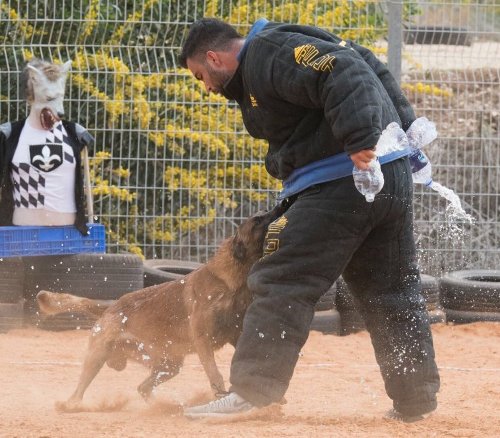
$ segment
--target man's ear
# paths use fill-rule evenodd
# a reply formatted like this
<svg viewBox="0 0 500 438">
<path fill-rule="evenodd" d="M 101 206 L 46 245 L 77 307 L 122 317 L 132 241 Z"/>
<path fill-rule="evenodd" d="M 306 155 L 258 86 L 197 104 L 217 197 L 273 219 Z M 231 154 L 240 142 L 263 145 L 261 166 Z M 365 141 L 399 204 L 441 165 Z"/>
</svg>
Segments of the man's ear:
<svg viewBox="0 0 500 438">
<path fill-rule="evenodd" d="M 216 52 L 209 50 L 206 54 L 206 61 L 211 65 L 219 67 L 221 65 L 221 61 L 220 57 Z"/>
</svg>

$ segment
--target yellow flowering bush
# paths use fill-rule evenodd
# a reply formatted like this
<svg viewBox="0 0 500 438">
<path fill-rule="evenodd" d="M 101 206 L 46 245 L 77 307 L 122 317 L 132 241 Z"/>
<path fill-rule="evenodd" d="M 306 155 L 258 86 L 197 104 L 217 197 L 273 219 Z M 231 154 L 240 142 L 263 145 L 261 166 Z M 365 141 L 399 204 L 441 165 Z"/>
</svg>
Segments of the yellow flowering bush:
<svg viewBox="0 0 500 438">
<path fill-rule="evenodd" d="M 430 95 L 438 97 L 449 97 L 453 96 L 453 91 L 449 89 L 438 87 L 434 85 L 430 84 L 425 84 L 421 82 L 414 83 L 416 84 L 412 84 L 402 83 L 401 88 L 409 93 L 413 94 L 417 94 Z"/>
<path fill-rule="evenodd" d="M 109 242 L 114 246 L 141 256 L 143 255 L 142 250 L 137 243 L 137 239 L 135 233 L 130 234 L 130 227 L 126 218 L 121 218 L 123 212 L 133 213 L 137 214 L 138 210 L 137 205 L 137 193 L 133 192 L 125 187 L 128 183 L 131 174 L 130 170 L 120 166 L 113 168 L 111 164 L 112 156 L 110 152 L 104 151 L 98 151 L 90 160 L 90 177 L 93 184 L 92 193 L 94 201 L 94 205 L 100 206 L 100 222 L 106 226 Z"/>
<path fill-rule="evenodd" d="M 174 61 L 186 27 L 184 22 L 203 16 L 216 16 L 235 24 L 241 34 L 246 34 L 254 21 L 263 16 L 271 20 L 319 26 L 347 38 L 369 45 L 386 32 L 385 20 L 376 2 L 360 0 L 285 0 L 278 2 L 271 0 L 197 0 L 188 11 L 173 8 L 168 0 L 130 0 L 118 1 L 80 0 L 81 10 L 54 10 L 53 28 L 43 27 L 43 20 L 32 20 L 39 13 L 38 2 L 28 2 L 23 10 L 14 2 L 0 2 L 0 41 L 11 47 L 22 47 L 22 58 L 46 57 L 48 47 L 53 47 L 52 60 L 64 63 L 69 49 L 73 63 L 69 81 L 70 102 L 78 102 L 81 108 L 71 108 L 78 121 L 95 135 L 96 143 L 91 162 L 91 172 L 95 212 L 106 226 L 110 246 L 116 250 L 125 249 L 148 257 L 163 256 L 165 245 L 183 242 L 195 235 L 215 236 L 214 221 L 266 206 L 269 195 L 281 189 L 281 184 L 269 176 L 262 165 L 268 143 L 253 139 L 246 133 L 240 112 L 236 105 L 218 96 L 207 96 L 201 83 L 193 79 L 187 70 L 177 69 Z M 405 88 L 409 92 L 438 94 L 439 89 L 417 84 Z M 41 44 L 24 47 L 24 43 L 37 37 Z M 80 25 L 63 27 L 71 16 Z M 66 42 L 51 39 L 64 34 Z M 11 27 L 2 33 L 3 21 Z M 167 25 L 164 14 L 167 10 L 169 15 Z"/>
<path fill-rule="evenodd" d="M 231 2 L 227 2 L 219 0 L 207 0 L 205 10 L 205 16 L 221 17 L 232 23 L 238 23 L 238 29 L 241 34 L 246 34 L 254 22 L 261 17 L 274 21 L 295 23 L 303 25 L 314 25 L 336 33 L 344 39 L 352 39 L 362 43 L 371 42 L 385 33 L 386 29 L 384 18 L 382 13 L 375 2 L 362 0 L 317 0 L 313 2 L 309 0 L 286 0 L 278 2 L 271 0 L 238 0 Z"/>
</svg>

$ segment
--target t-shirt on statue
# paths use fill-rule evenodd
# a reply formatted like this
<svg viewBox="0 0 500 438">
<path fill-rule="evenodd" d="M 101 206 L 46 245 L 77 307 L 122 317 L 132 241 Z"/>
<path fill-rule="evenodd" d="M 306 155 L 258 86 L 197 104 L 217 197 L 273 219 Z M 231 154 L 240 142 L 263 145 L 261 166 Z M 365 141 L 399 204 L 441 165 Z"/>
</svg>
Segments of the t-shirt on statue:
<svg viewBox="0 0 500 438">
<path fill-rule="evenodd" d="M 14 218 L 18 219 L 31 217 L 33 212 L 27 210 L 39 209 L 46 210 L 48 215 L 56 217 L 52 213 L 63 213 L 61 219 L 69 213 L 68 220 L 71 224 L 76 210 L 74 190 L 76 160 L 65 129 L 62 123 L 58 121 L 50 131 L 33 128 L 27 122 L 22 130 L 19 140 L 11 165 L 11 175 L 15 207 Z M 25 226 L 25 220 L 21 220 Z"/>
</svg>

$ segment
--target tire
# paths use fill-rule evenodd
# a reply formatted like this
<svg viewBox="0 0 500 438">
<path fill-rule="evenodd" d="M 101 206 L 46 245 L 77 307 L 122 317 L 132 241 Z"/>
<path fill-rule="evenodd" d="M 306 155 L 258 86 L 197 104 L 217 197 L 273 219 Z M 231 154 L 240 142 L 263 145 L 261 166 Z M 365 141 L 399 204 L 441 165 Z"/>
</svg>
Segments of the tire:
<svg viewBox="0 0 500 438">
<path fill-rule="evenodd" d="M 315 306 L 315 310 L 316 312 L 323 311 L 327 311 L 335 308 L 336 286 L 335 282 L 326 293 L 322 296 L 320 298 L 316 304 Z"/>
<path fill-rule="evenodd" d="M 341 331 L 341 318 L 339 312 L 335 309 L 329 309 L 331 310 L 320 311 L 316 311 L 314 315 L 313 320 L 310 327 L 310 330 L 320 331 L 324 334 L 328 334 L 339 335 Z"/>
<path fill-rule="evenodd" d="M 40 329 L 53 331 L 76 330 L 90 329 L 94 325 L 96 318 L 88 315 L 75 312 L 71 313 L 68 312 L 57 315 L 46 316 L 40 315 L 35 322 L 35 325 Z"/>
<path fill-rule="evenodd" d="M 15 329 L 23 327 L 24 314 L 23 307 L 23 302 L 21 301 L 17 303 L 0 303 L 0 333 L 4 333 L 11 329 Z"/>
<path fill-rule="evenodd" d="M 500 270 L 462 270 L 448 273 L 441 278 L 440 287 L 444 308 L 448 310 L 452 310 L 472 312 L 500 312 Z"/>
<path fill-rule="evenodd" d="M 182 278 L 184 275 L 161 270 L 156 268 L 144 265 L 143 270 L 144 274 L 144 287 L 148 287 L 176 280 Z"/>
<path fill-rule="evenodd" d="M 441 309 L 440 296 L 440 287 L 438 279 L 432 276 L 425 274 L 421 274 L 421 294 L 425 300 L 427 309 L 429 312 L 437 309 Z"/>
<path fill-rule="evenodd" d="M 446 323 L 447 319 L 446 314 L 444 310 L 440 308 L 438 308 L 428 311 L 429 315 L 430 324 L 441 323 Z"/>
<path fill-rule="evenodd" d="M 203 264 L 198 262 L 177 260 L 169 259 L 151 259 L 144 261 L 144 266 L 166 272 L 174 273 L 176 274 L 185 275 L 203 266 Z"/>
<path fill-rule="evenodd" d="M 445 309 L 447 323 L 451 323 L 460 324 L 487 321 L 493 321 L 500 322 L 500 312 L 490 312 L 468 311 L 461 310 Z"/>
<path fill-rule="evenodd" d="M 175 280 L 179 279 L 204 265 L 197 262 L 168 259 L 151 259 L 144 261 L 144 286 L 147 287 Z"/>
<path fill-rule="evenodd" d="M 48 256 L 25 258 L 26 279 L 25 298 L 29 299 L 34 297 L 42 289 L 47 289 L 53 292 L 65 292 L 93 299 L 118 299 L 123 294 L 143 288 L 143 270 L 142 259 L 138 256 L 127 254 L 78 254 L 76 255 Z"/>
<path fill-rule="evenodd" d="M 25 318 L 30 322 L 40 326 L 41 328 L 58 330 L 89 326 L 88 317 L 81 314 L 66 313 L 48 318 L 39 316 L 35 298 L 37 293 L 44 289 L 54 292 L 64 292 L 93 299 L 115 300 L 127 293 L 143 288 L 143 267 L 142 260 L 139 256 L 127 254 L 77 254 L 75 255 L 66 255 L 31 257 L 24 257 L 25 271 L 25 281 L 24 296 L 26 300 L 25 309 Z"/>
<path fill-rule="evenodd" d="M 24 265 L 22 259 L 19 257 L 10 257 L 8 258 L 0 258 L 0 303 L 17 303 L 24 298 Z"/>
</svg>

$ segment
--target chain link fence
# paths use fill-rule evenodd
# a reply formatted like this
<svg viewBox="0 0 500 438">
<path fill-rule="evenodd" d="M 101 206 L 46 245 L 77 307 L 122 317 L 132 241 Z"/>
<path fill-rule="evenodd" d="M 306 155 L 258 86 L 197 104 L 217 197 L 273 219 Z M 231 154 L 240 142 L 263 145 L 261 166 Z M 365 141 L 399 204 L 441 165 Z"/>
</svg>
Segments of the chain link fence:
<svg viewBox="0 0 500 438">
<path fill-rule="evenodd" d="M 434 179 L 454 191 L 461 198 L 463 208 L 474 217 L 473 224 L 457 221 L 447 204 L 438 194 L 419 186 L 415 200 L 416 235 L 423 269 L 430 273 L 439 274 L 443 271 L 464 268 L 498 268 L 500 260 L 499 241 L 500 230 L 499 225 L 500 202 L 499 191 L 500 136 L 499 132 L 500 66 L 500 7 L 496 1 L 448 2 L 425 1 L 418 3 L 418 8 L 403 32 L 402 70 L 401 83 L 417 112 L 435 121 L 439 132 L 439 138 L 426 149 L 433 165 Z"/>
<path fill-rule="evenodd" d="M 97 140 L 90 153 L 95 215 L 106 227 L 109 252 L 136 252 L 148 258 L 169 258 L 204 261 L 244 217 L 273 204 L 281 185 L 268 176 L 263 166 L 266 144 L 248 137 L 236 105 L 216 96 L 208 96 L 188 72 L 177 67 L 177 56 L 191 22 L 204 16 L 216 16 L 231 22 L 243 36 L 257 18 L 319 26 L 366 45 L 391 66 L 418 115 L 436 121 L 440 137 L 426 149 L 434 168 L 434 179 L 457 193 L 466 211 L 475 218 L 472 224 L 455 220 L 441 196 L 424 187 L 416 186 L 415 208 L 416 232 L 422 270 L 430 274 L 466 267 L 490 268 L 499 266 L 499 197 L 500 151 L 499 116 L 500 40 L 500 7 L 496 0 L 415 1 L 249 0 L 50 0 L 0 1 L 0 105 L 1 123 L 26 117 L 27 109 L 19 88 L 19 74 L 27 60 L 37 57 L 56 62 L 72 60 L 73 68 L 67 84 L 66 118 L 86 126 Z"/>
</svg>

